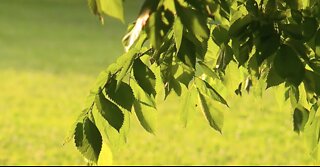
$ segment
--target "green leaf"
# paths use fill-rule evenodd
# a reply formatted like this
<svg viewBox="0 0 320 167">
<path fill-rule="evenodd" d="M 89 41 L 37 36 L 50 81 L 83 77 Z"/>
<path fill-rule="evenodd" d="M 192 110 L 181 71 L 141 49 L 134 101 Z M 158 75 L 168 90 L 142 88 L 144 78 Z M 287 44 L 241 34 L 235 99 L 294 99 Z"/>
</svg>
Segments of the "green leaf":
<svg viewBox="0 0 320 167">
<path fill-rule="evenodd" d="M 101 151 L 97 164 L 99 166 L 111 166 L 113 161 L 113 157 L 112 152 L 109 146 L 103 142 Z"/>
<path fill-rule="evenodd" d="M 304 77 L 305 71 L 304 65 L 303 64 L 294 50 L 290 47 L 286 45 L 282 45 L 277 53 L 275 58 L 274 61 L 274 67 L 279 76 L 283 78 L 287 81 L 297 86 L 300 84 Z"/>
<path fill-rule="evenodd" d="M 182 24 L 180 19 L 177 17 L 176 16 L 175 21 L 173 26 L 174 34 L 174 38 L 176 46 L 177 52 L 179 51 L 182 41 L 183 35 L 183 24 Z"/>
<path fill-rule="evenodd" d="M 99 11 L 101 11 L 105 14 L 115 18 L 118 19 L 124 23 L 123 5 L 123 0 L 96 0 Z"/>
<path fill-rule="evenodd" d="M 129 51 L 117 59 L 117 64 L 121 69 L 120 73 L 118 74 L 116 80 L 117 78 L 118 84 L 117 82 L 117 87 L 120 85 L 118 85 L 122 80 L 128 73 L 131 68 L 132 65 L 134 60 L 135 60 L 138 50 L 136 49 L 130 49 Z"/>
<path fill-rule="evenodd" d="M 317 32 L 318 26 L 319 26 L 317 21 L 316 18 L 312 17 L 305 17 L 302 23 L 302 35 L 303 35 L 305 40 L 307 41 L 311 39 L 315 34 Z"/>
<path fill-rule="evenodd" d="M 197 77 L 195 81 L 196 85 L 196 86 L 198 90 L 202 95 L 207 96 L 207 97 L 216 101 L 220 102 L 220 103 L 225 105 L 228 106 L 227 102 L 226 101 L 212 86 L 207 83 L 207 81 L 206 81 L 198 78 Z"/>
<path fill-rule="evenodd" d="M 156 117 L 157 112 L 155 108 L 149 106 L 136 100 L 134 102 L 134 110 L 140 123 L 144 129 L 150 133 L 155 133 L 156 127 L 156 121 L 157 121 Z"/>
<path fill-rule="evenodd" d="M 205 74 L 213 79 L 218 79 L 219 77 L 217 74 L 204 63 L 200 61 L 198 61 L 198 63 L 201 67 L 203 71 Z"/>
<path fill-rule="evenodd" d="M 196 60 L 196 46 L 188 39 L 184 37 L 183 36 L 181 46 L 178 53 L 177 54 L 178 58 L 185 64 L 190 67 L 195 68 Z"/>
<path fill-rule="evenodd" d="M 134 110 L 140 123 L 145 130 L 151 133 L 154 133 L 156 128 L 156 117 L 157 111 L 155 105 L 154 99 L 149 96 L 136 82 L 133 81 L 130 83 L 132 88 L 133 89 L 136 100 L 134 102 Z"/>
<path fill-rule="evenodd" d="M 308 70 L 306 70 L 304 83 L 306 90 L 313 94 L 314 93 L 316 93 L 319 97 L 320 93 L 320 75 L 314 72 L 312 72 Z"/>
<path fill-rule="evenodd" d="M 289 89 L 289 96 L 292 107 L 294 108 L 298 106 L 300 97 L 299 89 L 298 88 L 294 86 L 290 86 Z"/>
<path fill-rule="evenodd" d="M 133 66 L 133 73 L 136 80 L 141 87 L 145 91 L 150 95 L 152 94 L 154 96 L 156 95 L 155 86 L 155 76 L 151 70 L 142 62 L 140 58 L 139 58 L 135 60 Z"/>
<path fill-rule="evenodd" d="M 229 29 L 229 33 L 230 37 L 234 38 L 238 37 L 243 34 L 246 29 L 249 25 L 250 24 L 253 22 L 253 19 L 251 15 L 247 15 L 237 20 L 231 25 Z"/>
<path fill-rule="evenodd" d="M 224 46 L 226 45 L 221 45 L 219 52 L 219 56 L 217 60 L 216 67 L 219 69 L 224 71 L 227 66 L 231 61 L 232 60 L 234 60 L 233 56 L 233 52 L 231 47 L 228 45 Z"/>
<path fill-rule="evenodd" d="M 300 25 L 296 24 L 280 24 L 279 27 L 284 33 L 285 34 L 290 37 L 295 39 L 299 40 L 303 39 L 302 28 Z"/>
<path fill-rule="evenodd" d="M 97 105 L 95 105 L 91 112 L 95 122 L 95 124 L 100 132 L 101 133 L 103 142 L 107 144 L 112 148 L 110 149 L 116 150 L 119 148 L 120 144 L 126 143 L 125 142 L 121 136 L 121 134 L 123 127 L 121 127 L 120 131 L 117 130 L 109 124 L 107 120 L 106 120 L 98 109 Z M 126 122 L 125 121 L 123 126 L 128 126 L 124 124 L 129 124 Z"/>
<path fill-rule="evenodd" d="M 309 111 L 305 108 L 301 106 L 297 106 L 299 107 L 296 107 L 294 111 L 293 118 L 294 131 L 298 133 L 302 132 L 304 129 L 307 122 L 309 118 Z"/>
<path fill-rule="evenodd" d="M 248 11 L 248 12 L 253 14 L 254 15 L 258 15 L 258 13 L 259 11 L 257 2 L 254 0 L 247 0 L 246 3 L 246 8 Z"/>
<path fill-rule="evenodd" d="M 316 47 L 315 52 L 318 57 L 320 57 L 320 29 L 319 29 L 316 35 L 315 42 Z"/>
<path fill-rule="evenodd" d="M 320 138 L 320 117 L 318 116 L 314 118 L 310 124 L 308 122 L 305 126 L 305 130 L 308 143 L 310 147 L 312 157 L 317 159 L 318 157 L 318 149 Z"/>
<path fill-rule="evenodd" d="M 95 100 L 97 107 L 97 108 L 103 117 L 107 120 L 109 124 L 117 130 L 119 131 L 123 124 L 124 120 L 124 115 L 118 106 L 113 103 L 108 99 L 106 98 L 102 92 L 100 92 L 100 93 L 96 95 L 96 99 Z"/>
<path fill-rule="evenodd" d="M 271 67 L 271 68 L 267 76 L 267 86 L 266 90 L 267 89 L 271 87 L 277 86 L 284 82 L 285 80 L 278 75 L 274 67 Z"/>
<path fill-rule="evenodd" d="M 275 53 L 278 49 L 280 45 L 280 37 L 278 34 L 274 33 L 273 33 L 269 36 L 261 39 L 260 43 L 257 44 L 256 49 L 257 58 L 257 62 L 259 66 L 261 65 L 263 61 Z"/>
<path fill-rule="evenodd" d="M 197 95 L 197 91 L 194 86 L 191 86 L 186 92 L 185 94 L 184 92 L 181 98 L 181 104 L 182 104 L 180 113 L 181 119 L 183 123 L 184 127 L 186 127 L 189 115 L 190 115 L 190 113 L 196 110 Z"/>
<path fill-rule="evenodd" d="M 154 100 L 154 98 L 153 98 L 146 92 L 141 88 L 137 82 L 133 81 L 132 82 L 131 80 L 130 85 L 133 91 L 135 99 L 137 100 L 141 103 L 145 105 L 156 109 L 156 104 Z"/>
<path fill-rule="evenodd" d="M 201 37 L 203 39 L 208 39 L 209 37 L 209 30 L 207 26 L 207 22 L 206 17 L 205 17 L 196 11 L 188 7 L 184 7 L 180 5 L 178 1 L 175 1 L 176 11 L 177 9 L 177 14 L 184 26 L 185 27 L 190 31 L 197 36 Z"/>
<path fill-rule="evenodd" d="M 222 112 L 215 108 L 215 105 L 217 104 L 214 104 L 212 99 L 206 96 L 205 96 L 199 91 L 198 97 L 199 99 L 199 104 L 201 109 L 209 123 L 210 126 L 221 133 L 222 128 L 223 126 L 223 122 L 224 116 Z"/>
<path fill-rule="evenodd" d="M 161 101 L 165 100 L 165 88 L 164 81 L 162 75 L 161 68 L 160 66 L 156 66 L 156 63 L 154 63 L 150 68 L 153 72 L 155 74 L 156 80 L 155 86 L 156 96 L 156 101 L 157 103 L 159 102 L 163 102 Z"/>
<path fill-rule="evenodd" d="M 301 24 L 302 22 L 303 16 L 301 12 L 302 11 L 292 9 L 291 11 L 291 15 L 294 20 L 295 20 L 297 24 Z"/>
<path fill-rule="evenodd" d="M 131 111 L 132 105 L 133 105 L 134 97 L 131 87 L 126 83 L 121 81 L 119 83 L 118 89 L 116 89 L 116 85 L 117 81 L 113 80 L 114 81 L 109 83 L 105 88 L 107 96 L 111 98 L 116 104 L 122 107 L 128 111 Z"/>
<path fill-rule="evenodd" d="M 87 118 L 84 118 L 83 122 L 78 122 L 76 126 L 74 137 L 75 143 L 77 148 L 86 159 L 92 162 L 97 163 L 101 149 L 102 145 L 102 138 L 100 133 L 96 126 Z"/>
<path fill-rule="evenodd" d="M 228 30 L 221 25 L 219 25 L 215 27 L 212 32 L 212 38 L 216 44 L 220 46 L 221 44 L 226 43 L 229 41 L 229 37 Z"/>
</svg>

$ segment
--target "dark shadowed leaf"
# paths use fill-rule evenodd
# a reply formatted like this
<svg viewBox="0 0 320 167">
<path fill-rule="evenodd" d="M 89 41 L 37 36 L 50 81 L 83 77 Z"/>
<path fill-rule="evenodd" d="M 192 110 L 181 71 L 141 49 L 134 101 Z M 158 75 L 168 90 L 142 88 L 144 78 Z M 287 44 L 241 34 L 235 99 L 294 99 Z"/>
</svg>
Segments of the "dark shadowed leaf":
<svg viewBox="0 0 320 167">
<path fill-rule="evenodd" d="M 155 76 L 151 70 L 142 62 L 140 58 L 139 58 L 135 60 L 133 66 L 133 73 L 136 80 L 141 87 L 146 92 L 150 95 L 152 95 L 151 94 L 155 96 L 156 93 L 155 88 Z"/>
<path fill-rule="evenodd" d="M 78 122 L 76 126 L 74 137 L 75 143 L 77 148 L 86 159 L 92 162 L 96 163 L 98 160 L 102 145 L 102 138 L 100 133 L 96 126 L 87 118 L 85 118 L 82 122 Z"/>
<path fill-rule="evenodd" d="M 118 89 L 116 89 L 116 85 L 117 81 L 113 80 L 113 82 L 109 82 L 111 83 L 106 86 L 106 92 L 107 96 L 111 98 L 114 102 L 125 109 L 129 111 L 131 111 L 132 105 L 133 105 L 134 97 L 131 87 L 126 83 L 121 81 L 119 84 Z"/>
<path fill-rule="evenodd" d="M 113 103 L 108 99 L 104 96 L 103 92 L 100 92 L 100 93 L 96 95 L 96 97 L 95 101 L 98 109 L 102 116 L 107 120 L 110 125 L 119 131 L 123 124 L 124 120 L 124 115 L 118 106 Z"/>
<path fill-rule="evenodd" d="M 295 108 L 293 115 L 293 121 L 294 131 L 298 133 L 302 132 L 303 131 L 306 124 L 309 118 L 309 111 L 305 108 L 301 106 L 299 106 Z"/>
<path fill-rule="evenodd" d="M 279 76 L 285 79 L 289 82 L 297 86 L 300 84 L 304 77 L 305 70 L 303 64 L 294 50 L 290 47 L 286 45 L 282 45 L 279 50 L 276 54 L 276 56 L 274 60 L 274 67 Z"/>
<path fill-rule="evenodd" d="M 277 86 L 285 81 L 284 79 L 279 76 L 275 70 L 275 69 L 276 68 L 272 67 L 269 72 L 267 78 L 267 89 L 274 86 Z"/>
</svg>

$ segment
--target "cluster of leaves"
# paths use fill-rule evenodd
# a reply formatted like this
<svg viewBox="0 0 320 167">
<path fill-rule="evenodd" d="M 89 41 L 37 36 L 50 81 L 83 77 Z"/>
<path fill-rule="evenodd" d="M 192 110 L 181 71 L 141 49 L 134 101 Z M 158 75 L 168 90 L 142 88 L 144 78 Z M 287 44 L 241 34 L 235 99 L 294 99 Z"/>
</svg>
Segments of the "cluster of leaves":
<svg viewBox="0 0 320 167">
<path fill-rule="evenodd" d="M 191 0 L 145 0 L 140 13 L 148 12 L 149 16 L 148 21 L 127 53 L 119 57 L 117 61 L 100 74 L 94 87 L 91 91 L 85 108 L 75 124 L 74 138 L 76 146 L 86 159 L 94 163 L 98 161 L 103 142 L 112 147 L 125 142 L 130 122 L 130 115 L 134 112 L 143 128 L 150 133 L 154 133 L 156 128 L 157 104 L 165 99 L 171 92 L 181 97 L 181 109 L 180 114 L 185 126 L 188 119 L 188 113 L 198 110 L 202 112 L 212 128 L 221 132 L 223 124 L 223 113 L 228 107 L 227 101 L 221 96 L 222 92 L 227 91 L 241 95 L 243 91 L 250 91 L 251 87 L 264 83 L 264 89 L 282 85 L 286 86 L 285 100 L 290 100 L 293 110 L 293 120 L 294 130 L 299 133 L 308 127 L 310 132 L 313 145 L 315 149 L 319 141 L 320 123 L 320 117 L 316 115 L 320 104 L 320 31 L 319 27 L 320 17 L 320 0 Z M 103 20 L 104 14 L 123 20 L 123 0 L 89 0 L 89 5 L 93 12 Z M 228 72 L 245 76 L 236 80 L 236 84 L 229 84 L 233 78 L 226 78 Z"/>
</svg>

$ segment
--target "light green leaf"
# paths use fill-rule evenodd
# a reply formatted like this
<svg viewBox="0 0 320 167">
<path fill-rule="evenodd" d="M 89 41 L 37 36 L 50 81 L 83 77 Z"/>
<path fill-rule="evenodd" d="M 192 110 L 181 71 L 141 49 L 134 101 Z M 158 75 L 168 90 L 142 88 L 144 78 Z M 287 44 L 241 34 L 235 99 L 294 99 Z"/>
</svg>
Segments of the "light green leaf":
<svg viewBox="0 0 320 167">
<path fill-rule="evenodd" d="M 135 100 L 134 103 L 134 110 L 140 123 L 144 129 L 150 133 L 155 133 L 156 128 L 156 124 L 157 118 L 156 120 L 157 114 L 157 110 L 154 108 L 149 106 L 144 103 L 140 102 L 142 101 Z"/>
<path fill-rule="evenodd" d="M 119 131 L 123 124 L 124 120 L 124 115 L 123 113 L 118 106 L 113 103 L 108 99 L 104 96 L 103 92 L 100 92 L 100 93 L 96 95 L 96 97 L 95 101 L 98 109 L 102 116 L 107 120 L 110 125 Z"/>
<path fill-rule="evenodd" d="M 211 99 L 219 102 L 224 105 L 228 106 L 228 105 L 225 99 L 214 89 L 211 85 L 207 83 L 207 81 L 197 78 L 195 78 L 195 83 L 198 90 L 202 95 L 206 96 Z"/>
<path fill-rule="evenodd" d="M 199 91 L 198 97 L 199 99 L 199 104 L 201 109 L 209 123 L 211 127 L 220 132 L 221 133 L 222 133 L 223 121 L 224 117 L 223 113 L 216 108 L 215 105 L 218 105 L 218 103 L 214 103 L 214 101 L 210 98 L 204 95 Z"/>
<path fill-rule="evenodd" d="M 200 61 L 198 61 L 198 63 L 201 67 L 204 73 L 205 74 L 210 77 L 214 79 L 219 79 L 219 76 L 211 69 L 204 63 Z"/>
<path fill-rule="evenodd" d="M 175 1 L 176 11 L 177 9 L 177 14 L 184 26 L 185 27 L 190 31 L 197 36 L 201 37 L 203 39 L 208 39 L 209 35 L 209 30 L 207 26 L 207 21 L 205 17 L 199 13 L 192 9 L 188 7 L 181 6 L 178 1 Z"/>
<path fill-rule="evenodd" d="M 83 122 L 78 122 L 76 126 L 74 137 L 75 143 L 77 148 L 86 159 L 92 162 L 97 163 L 101 149 L 102 145 L 102 138 L 100 133 L 96 126 L 87 118 L 83 118 Z"/>
<path fill-rule="evenodd" d="M 118 19 L 124 23 L 123 5 L 123 0 L 96 0 L 98 8 L 98 10 L 104 13 L 105 14 L 115 18 Z"/>
<path fill-rule="evenodd" d="M 182 94 L 181 101 L 181 109 L 180 114 L 183 125 L 186 127 L 190 113 L 196 110 L 197 100 L 197 89 L 193 86 L 190 87 L 190 88 L 185 91 L 186 92 Z M 183 87 L 185 87 L 184 85 Z"/>
<path fill-rule="evenodd" d="M 178 18 L 180 17 L 176 17 L 175 20 L 173 27 L 174 32 L 174 36 L 177 52 L 178 52 L 180 48 L 182 40 L 183 34 L 183 24 L 182 24 L 180 19 Z"/>
<path fill-rule="evenodd" d="M 164 101 L 165 99 L 165 88 L 164 81 L 162 76 L 161 67 L 156 65 L 156 63 L 154 63 L 151 67 L 150 65 L 150 70 L 152 70 L 155 75 L 156 79 L 155 88 L 156 94 L 156 98 L 155 96 L 156 102 L 157 104 Z"/>
<path fill-rule="evenodd" d="M 117 88 L 124 77 L 129 73 L 134 60 L 135 60 L 138 50 L 136 49 L 130 49 L 129 51 L 117 59 L 117 64 L 120 69 L 121 67 L 121 70 L 119 74 L 118 73 L 116 80 L 117 78 Z"/>
<path fill-rule="evenodd" d="M 109 146 L 103 142 L 102 147 L 99 158 L 97 164 L 99 166 L 111 166 L 113 162 L 113 157 L 112 152 Z"/>
</svg>

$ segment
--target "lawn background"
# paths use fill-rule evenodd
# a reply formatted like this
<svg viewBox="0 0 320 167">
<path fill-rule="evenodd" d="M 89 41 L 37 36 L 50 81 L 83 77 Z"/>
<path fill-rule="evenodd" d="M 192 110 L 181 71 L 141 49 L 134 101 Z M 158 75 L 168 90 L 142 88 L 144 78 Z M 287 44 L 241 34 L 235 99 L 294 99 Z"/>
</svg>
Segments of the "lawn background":
<svg viewBox="0 0 320 167">
<path fill-rule="evenodd" d="M 84 101 L 99 72 L 105 68 L 124 52 L 120 41 L 125 32 L 127 24 L 133 21 L 137 13 L 142 0 L 126 0 L 126 25 L 113 19 L 107 18 L 104 26 L 100 25 L 97 18 L 90 13 L 85 0 L 0 0 L 0 133 L 0 165 L 86 165 L 80 153 L 76 150 L 72 142 L 62 146 L 72 124 L 81 110 Z M 178 117 L 176 101 L 172 99 L 160 105 L 157 135 L 151 135 L 144 131 L 133 114 L 131 120 L 132 124 L 127 144 L 120 148 L 114 155 L 114 164 L 119 165 L 265 165 L 310 165 L 314 164 L 308 154 L 308 149 L 302 137 L 293 132 L 292 119 L 292 112 L 288 104 L 277 103 L 274 91 L 270 90 L 261 98 L 246 95 L 242 98 L 236 97 L 229 99 L 231 108 L 225 115 L 225 124 L 222 135 L 211 129 L 200 113 L 195 113 L 186 128 L 182 127 Z"/>
</svg>

